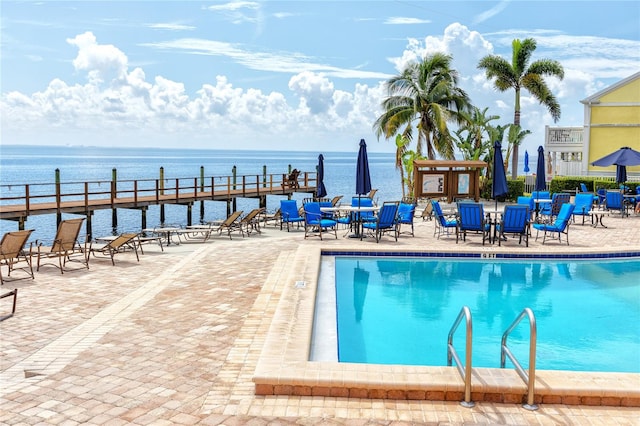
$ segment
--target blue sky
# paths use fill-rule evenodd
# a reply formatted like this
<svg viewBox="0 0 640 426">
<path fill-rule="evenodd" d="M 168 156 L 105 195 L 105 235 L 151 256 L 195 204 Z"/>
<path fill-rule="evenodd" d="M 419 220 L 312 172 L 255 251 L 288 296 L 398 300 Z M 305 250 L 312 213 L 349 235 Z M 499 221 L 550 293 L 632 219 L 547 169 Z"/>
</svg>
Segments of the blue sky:
<svg viewBox="0 0 640 426">
<path fill-rule="evenodd" d="M 394 152 L 394 140 L 377 140 L 371 126 L 381 112 L 379 105 L 385 94 L 381 84 L 407 63 L 439 50 L 452 55 L 464 88 L 476 106 L 502 118 L 493 124 L 507 124 L 513 121 L 513 92 L 497 93 L 476 66 L 480 57 L 495 53 L 510 60 L 512 39 L 534 37 L 539 45 L 532 59 L 556 59 L 565 67 L 565 80 L 547 80 L 561 103 L 562 119 L 557 123 L 524 91 L 522 101 L 522 126 L 532 131 L 522 146 L 532 152 L 544 141 L 544 125 L 583 126 L 584 110 L 580 100 L 640 70 L 640 1 L 233 1 L 1 1 L 1 27 L 1 82 L 0 105 L 2 144 L 86 145 L 231 149 L 260 149 L 314 151 L 356 151 L 360 138 L 366 138 L 370 152 Z"/>
</svg>

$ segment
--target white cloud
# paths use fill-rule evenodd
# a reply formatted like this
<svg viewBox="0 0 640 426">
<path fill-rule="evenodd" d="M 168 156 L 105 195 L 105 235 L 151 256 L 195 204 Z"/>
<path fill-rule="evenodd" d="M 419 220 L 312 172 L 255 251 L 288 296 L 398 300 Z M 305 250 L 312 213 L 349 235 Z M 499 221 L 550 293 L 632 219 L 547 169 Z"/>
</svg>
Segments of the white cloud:
<svg viewBox="0 0 640 426">
<path fill-rule="evenodd" d="M 144 46 L 160 49 L 183 51 L 187 53 L 202 55 L 221 56 L 227 57 L 242 65 L 255 70 L 291 74 L 295 74 L 307 71 L 322 73 L 328 76 L 342 78 L 367 79 L 383 79 L 391 77 L 384 73 L 347 68 L 341 68 L 315 62 L 313 58 L 299 53 L 283 52 L 258 52 L 245 49 L 240 45 L 217 41 L 191 38 L 186 38 L 166 42 L 146 43 Z"/>
<path fill-rule="evenodd" d="M 473 25 L 478 24 L 486 21 L 492 18 L 497 15 L 501 12 L 507 7 L 511 0 L 504 0 L 499 3 L 490 9 L 477 15 L 473 20 Z"/>
<path fill-rule="evenodd" d="M 177 23 L 155 23 L 146 25 L 150 28 L 155 29 L 175 31 L 191 30 L 195 30 L 196 27 L 188 25 Z"/>
<path fill-rule="evenodd" d="M 66 39 L 69 44 L 77 46 L 79 50 L 78 55 L 73 62 L 75 69 L 79 71 L 88 71 L 88 78 L 92 81 L 99 83 L 107 81 L 111 78 L 119 80 L 124 79 L 128 61 L 125 54 L 113 45 L 98 45 L 95 36 L 90 32 L 86 32 L 71 39 Z"/>
<path fill-rule="evenodd" d="M 114 45 L 100 44 L 93 33 L 87 32 L 66 40 L 78 50 L 72 63 L 77 74 L 85 78 L 81 85 L 54 77 L 45 88 L 32 94 L 5 92 L 0 99 L 0 113 L 4 144 L 18 140 L 41 144 L 44 133 L 49 143 L 66 143 L 71 140 L 127 146 L 176 146 L 228 148 L 242 140 L 242 147 L 255 148 L 257 141 L 272 149 L 303 149 L 344 150 L 343 142 L 361 138 L 374 139 L 371 126 L 380 113 L 380 103 L 384 96 L 383 83 L 391 75 L 360 69 L 338 67 L 296 52 L 255 52 L 241 45 L 194 38 L 188 38 L 143 45 L 159 49 L 170 49 L 189 54 L 223 56 L 246 68 L 273 73 L 283 73 L 289 77 L 289 85 L 280 91 L 267 92 L 248 86 L 238 86 L 231 75 L 217 75 L 214 81 L 203 81 L 195 92 L 187 91 L 184 83 L 161 75 L 146 75 L 144 67 L 131 68 L 127 55 Z M 562 125 L 581 125 L 583 108 L 578 101 L 603 88 L 603 77 L 624 78 L 638 70 L 640 47 L 637 42 L 589 37 L 568 37 L 558 32 L 539 32 L 536 37 L 538 48 L 533 56 L 558 59 L 565 67 L 564 81 L 547 80 L 562 105 Z M 440 51 L 453 55 L 453 65 L 460 73 L 462 86 L 478 107 L 490 107 L 489 113 L 502 116 L 498 124 L 510 123 L 513 118 L 513 92 L 498 93 L 477 68 L 477 62 L 484 55 L 497 52 L 508 58 L 513 37 L 504 33 L 487 36 L 456 23 L 448 26 L 441 35 L 409 39 L 401 56 L 389 59 L 399 72 L 408 61 L 419 60 L 427 54 Z M 544 141 L 544 125 L 554 125 L 546 110 L 525 93 L 522 100 L 522 125 L 534 133 L 525 142 L 531 152 Z M 393 143 L 372 144 L 371 150 L 393 151 Z M 352 87 L 345 86 L 345 79 L 355 79 Z M 565 45 L 581 47 L 577 49 L 566 49 Z"/>
<path fill-rule="evenodd" d="M 431 23 L 431 20 L 422 19 L 410 17 L 390 17 L 384 21 L 384 24 L 395 25 L 407 25 L 422 24 L 426 24 Z"/>
</svg>

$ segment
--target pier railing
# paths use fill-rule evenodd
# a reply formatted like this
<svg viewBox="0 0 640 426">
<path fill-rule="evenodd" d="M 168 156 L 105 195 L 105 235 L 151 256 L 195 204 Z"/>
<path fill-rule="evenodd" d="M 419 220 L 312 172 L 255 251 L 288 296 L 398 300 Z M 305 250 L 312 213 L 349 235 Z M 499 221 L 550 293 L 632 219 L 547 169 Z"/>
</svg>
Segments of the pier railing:
<svg viewBox="0 0 640 426">
<path fill-rule="evenodd" d="M 316 172 L 302 172 L 298 180 L 299 187 L 294 188 L 289 185 L 287 174 L 276 174 L 236 175 L 182 178 L 119 180 L 0 185 L 0 219 L 15 219 L 25 216 L 55 212 L 84 212 L 103 208 L 135 208 L 161 204 L 187 204 L 197 201 L 211 200 L 226 201 L 241 197 L 253 198 L 276 194 L 289 195 L 294 192 L 312 192 L 316 189 Z"/>
</svg>

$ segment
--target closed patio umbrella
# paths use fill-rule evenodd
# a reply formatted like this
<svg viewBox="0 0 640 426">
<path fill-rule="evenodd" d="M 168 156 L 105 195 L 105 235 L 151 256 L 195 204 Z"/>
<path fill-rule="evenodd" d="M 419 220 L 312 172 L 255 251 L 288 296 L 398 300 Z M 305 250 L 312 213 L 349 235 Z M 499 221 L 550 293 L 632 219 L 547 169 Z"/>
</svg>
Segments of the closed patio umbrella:
<svg viewBox="0 0 640 426">
<path fill-rule="evenodd" d="M 367 154 L 366 143 L 364 139 L 361 139 L 357 160 L 356 171 L 356 193 L 358 196 L 358 206 L 361 206 L 360 197 L 367 194 L 371 191 L 371 181 Z M 360 216 L 358 213 L 357 227 L 356 234 L 352 235 L 352 237 L 358 237 L 362 240 L 363 234 L 359 229 Z"/>
<path fill-rule="evenodd" d="M 529 156 L 527 151 L 525 149 L 524 162 L 524 172 L 526 173 L 530 172 L 529 163 Z"/>
<path fill-rule="evenodd" d="M 364 195 L 368 194 L 371 190 L 371 180 L 370 176 L 366 144 L 365 140 L 361 138 L 359 151 L 357 159 L 356 178 L 356 194 L 360 195 Z"/>
<path fill-rule="evenodd" d="M 326 197 L 327 193 L 323 180 L 324 180 L 324 158 L 321 153 L 318 157 L 317 183 L 316 196 L 318 198 Z"/>
<path fill-rule="evenodd" d="M 508 186 L 501 147 L 501 143 L 497 140 L 494 144 L 493 169 L 492 184 L 492 196 L 495 200 L 497 209 L 498 198 L 508 194 Z"/>
<path fill-rule="evenodd" d="M 536 172 L 535 191 L 546 191 L 545 163 L 544 154 L 544 149 L 541 145 L 538 148 L 538 155 Z"/>
</svg>

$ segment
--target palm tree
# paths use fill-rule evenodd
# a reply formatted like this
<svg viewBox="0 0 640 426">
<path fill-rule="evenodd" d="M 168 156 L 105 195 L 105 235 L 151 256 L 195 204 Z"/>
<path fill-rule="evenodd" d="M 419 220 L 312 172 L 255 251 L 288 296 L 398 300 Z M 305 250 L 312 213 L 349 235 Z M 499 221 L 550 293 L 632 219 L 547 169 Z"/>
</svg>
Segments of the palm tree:
<svg viewBox="0 0 640 426">
<path fill-rule="evenodd" d="M 477 107 L 473 106 L 470 111 L 464 111 L 460 113 L 465 123 L 455 132 L 465 148 L 467 159 L 472 160 L 478 160 L 485 151 L 493 145 L 491 138 L 491 121 L 501 118 L 496 115 L 487 116 L 488 107 L 481 110 Z M 462 133 L 467 132 L 466 138 L 462 138 Z M 487 139 L 483 140 L 485 134 L 487 135 Z"/>
<path fill-rule="evenodd" d="M 396 151 L 395 164 L 396 168 L 400 171 L 401 182 L 402 188 L 402 195 L 403 199 L 406 195 L 405 186 L 403 159 L 404 155 L 407 151 L 407 147 L 409 143 L 409 140 L 401 134 L 398 134 L 395 139 L 396 147 Z"/>
<path fill-rule="evenodd" d="M 389 96 L 383 100 L 382 105 L 384 112 L 376 121 L 373 126 L 378 138 L 383 135 L 387 140 L 400 132 L 408 141 L 413 141 L 413 123 L 416 122 L 417 135 L 416 152 L 421 156 L 425 147 L 428 159 L 436 159 L 436 152 L 446 159 L 454 159 L 454 143 L 446 124 L 451 121 L 461 123 L 460 112 L 470 107 L 469 95 L 458 87 L 458 73 L 451 68 L 451 56 L 441 53 L 435 53 L 424 58 L 422 62 L 413 62 L 407 65 L 400 75 L 392 77 L 385 84 Z"/>
<path fill-rule="evenodd" d="M 528 135 L 532 133 L 528 130 L 522 130 L 519 125 L 511 124 L 513 125 L 509 125 L 509 130 L 507 134 L 508 145 L 507 152 L 505 158 L 505 170 L 508 170 L 509 164 L 509 156 L 513 149 L 518 149 L 524 139 Z M 513 163 L 513 167 L 517 169 L 517 163 Z"/>
<path fill-rule="evenodd" d="M 488 79 L 494 79 L 494 87 L 501 92 L 511 89 L 515 89 L 514 125 L 520 125 L 520 92 L 523 87 L 548 110 L 555 123 L 559 120 L 561 114 L 560 105 L 542 77 L 547 76 L 554 76 L 560 79 L 564 78 L 564 69 L 558 61 L 547 59 L 537 60 L 529 64 L 531 56 L 537 45 L 535 39 L 528 38 L 523 40 L 515 39 L 512 43 L 512 62 L 510 63 L 502 57 L 495 55 L 488 55 L 481 59 L 478 65 L 478 69 L 484 69 Z M 513 164 L 518 165 L 518 146 L 513 146 Z M 514 180 L 517 176 L 517 167 L 513 167 L 512 174 Z"/>
</svg>

